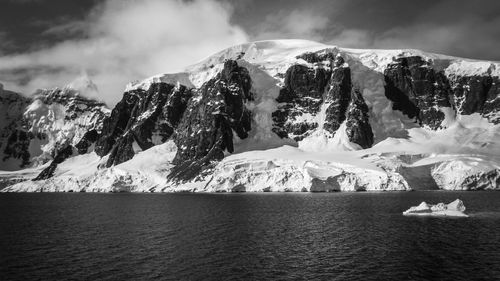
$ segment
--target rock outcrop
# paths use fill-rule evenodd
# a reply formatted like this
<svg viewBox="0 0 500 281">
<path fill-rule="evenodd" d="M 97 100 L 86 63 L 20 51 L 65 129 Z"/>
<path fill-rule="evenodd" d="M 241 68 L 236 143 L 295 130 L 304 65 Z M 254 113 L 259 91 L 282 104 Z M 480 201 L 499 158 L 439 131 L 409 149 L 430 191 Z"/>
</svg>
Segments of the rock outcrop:
<svg viewBox="0 0 500 281">
<path fill-rule="evenodd" d="M 468 115 L 479 112 L 493 123 L 500 123 L 500 118 L 498 112 L 500 90 L 498 87 L 499 77 L 487 75 L 480 76 L 476 75 L 467 76 L 451 74 L 447 76 L 444 71 L 436 71 L 432 61 L 426 61 L 421 56 L 397 57 L 394 62 L 388 65 L 384 72 L 385 80 L 385 94 L 393 103 L 393 109 L 401 111 L 409 117 L 414 118 L 421 125 L 435 130 L 440 128 L 445 115 L 441 109 L 453 107 L 455 114 Z"/>
<path fill-rule="evenodd" d="M 452 76 L 450 78 L 452 89 L 451 101 L 454 105 L 458 114 L 467 115 L 475 113 L 479 113 L 490 120 L 492 123 L 496 124 L 500 123 L 500 85 L 499 87 L 500 78 L 496 76 Z"/>
<path fill-rule="evenodd" d="M 343 57 L 332 52 L 324 52 L 320 53 L 307 53 L 298 57 L 305 60 L 309 63 L 314 63 L 314 67 L 309 67 L 305 65 L 293 65 L 287 71 L 285 77 L 285 85 L 281 90 L 277 99 L 279 103 L 278 110 L 273 113 L 273 119 L 275 123 L 274 132 L 283 138 L 289 137 L 297 141 L 301 141 L 317 129 L 323 129 L 333 136 L 344 122 L 348 122 L 347 129 L 349 141 L 358 144 L 363 148 L 367 148 L 373 146 L 373 133 L 369 121 L 368 108 L 359 90 L 354 92 L 350 69 Z"/>
<path fill-rule="evenodd" d="M 137 151 L 148 149 L 153 146 L 167 141 L 173 134 L 183 115 L 192 94 L 192 90 L 180 84 L 176 85 L 165 83 L 152 83 L 148 90 L 137 89 L 124 93 L 122 100 L 118 103 L 112 111 L 110 117 L 105 120 L 102 131 L 96 143 L 95 151 L 100 156 L 109 155 L 106 165 L 108 167 L 119 164 L 131 159 Z"/>
<path fill-rule="evenodd" d="M 341 124 L 345 121 L 347 109 L 348 108 L 351 96 L 352 85 L 350 68 L 346 66 L 344 60 L 341 56 L 337 56 L 335 60 L 329 82 L 329 86 L 327 91 L 325 94 L 325 99 L 324 101 L 327 106 L 325 114 L 324 129 L 333 134 L 338 130 Z"/>
<path fill-rule="evenodd" d="M 500 124 L 500 78 L 495 76 L 496 77 L 491 77 L 491 85 L 486 95 L 486 99 L 483 105 L 482 110 L 482 115 L 488 119 L 488 120 L 494 124 Z"/>
<path fill-rule="evenodd" d="M 369 122 L 369 111 L 368 107 L 365 102 L 362 95 L 356 88 L 352 93 L 349 106 L 347 111 L 346 118 L 346 132 L 350 142 L 355 143 L 359 145 L 364 149 L 368 148 L 372 146 L 374 142 L 374 137 L 373 133 L 372 128 Z"/>
<path fill-rule="evenodd" d="M 32 180 L 36 181 L 48 179 L 52 177 L 58 165 L 68 158 L 72 156 L 74 154 L 73 151 L 73 147 L 70 145 L 66 145 L 65 148 L 58 150 L 49 166 L 44 169 L 37 177 Z"/>
<path fill-rule="evenodd" d="M 7 170 L 23 168 L 30 164 L 31 155 L 29 151 L 29 145 L 31 137 L 23 125 L 23 113 L 26 107 L 32 102 L 30 98 L 26 98 L 19 94 L 11 91 L 4 90 L 3 85 L 0 84 L 0 156 L 0 169 Z"/>
<path fill-rule="evenodd" d="M 91 146 L 95 144 L 95 143 L 98 139 L 99 135 L 99 133 L 96 129 L 92 129 L 92 130 L 86 132 L 80 140 L 75 146 L 78 152 L 78 154 L 84 154 L 89 152 Z"/>
<path fill-rule="evenodd" d="M 234 152 L 233 131 L 239 139 L 245 139 L 251 129 L 251 112 L 246 108 L 245 103 L 253 98 L 250 91 L 252 82 L 248 70 L 240 66 L 233 60 L 229 60 L 224 63 L 222 71 L 215 77 L 204 84 L 189 102 L 186 112 L 178 127 L 177 134 L 175 140 L 178 150 L 173 162 L 176 166 L 169 177 L 176 180 L 187 180 L 199 175 L 206 166 L 210 166 L 210 162 L 221 160 L 224 156 L 225 151 L 230 153 Z"/>
<path fill-rule="evenodd" d="M 451 89 L 448 80 L 442 71 L 436 72 L 431 66 L 429 62 L 424 60 L 418 56 L 402 57 L 396 59 L 394 63 L 389 64 L 384 73 L 386 85 L 385 90 L 386 97 L 392 101 L 394 110 L 399 110 L 411 118 L 415 118 L 420 125 L 424 125 L 434 129 L 438 129 L 445 117 L 444 113 L 439 110 L 440 107 L 451 107 L 448 97 Z"/>
<path fill-rule="evenodd" d="M 318 123 L 310 120 L 304 120 L 297 122 L 304 115 L 315 115 L 319 112 L 323 99 L 324 90 L 327 84 L 330 73 L 323 68 L 319 68 L 313 69 L 303 65 L 293 65 L 286 71 L 285 78 L 285 87 L 281 89 L 277 101 L 280 104 L 277 111 L 273 113 L 273 118 L 275 125 L 274 131 L 281 137 L 290 137 L 297 141 L 301 140 L 309 134 L 314 129 L 318 127 Z"/>
</svg>

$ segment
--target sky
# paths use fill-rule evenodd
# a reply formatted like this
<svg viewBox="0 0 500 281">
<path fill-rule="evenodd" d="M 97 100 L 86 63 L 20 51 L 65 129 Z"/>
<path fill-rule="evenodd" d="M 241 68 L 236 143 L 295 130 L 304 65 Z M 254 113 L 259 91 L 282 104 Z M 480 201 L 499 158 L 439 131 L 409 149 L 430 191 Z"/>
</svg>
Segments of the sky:
<svg viewBox="0 0 500 281">
<path fill-rule="evenodd" d="M 0 82 L 6 88 L 29 95 L 39 88 L 48 88 L 65 85 L 79 77 L 89 77 L 98 87 L 100 93 L 93 93 L 94 97 L 112 105 L 120 99 L 126 84 L 131 81 L 138 80 L 160 73 L 175 72 L 229 46 L 256 40 L 277 39 L 307 39 L 343 47 L 360 48 L 410 48 L 462 57 L 500 61 L 500 0 L 412 0 L 311 0 L 307 1 L 295 0 L 184 0 L 0 0 Z"/>
</svg>

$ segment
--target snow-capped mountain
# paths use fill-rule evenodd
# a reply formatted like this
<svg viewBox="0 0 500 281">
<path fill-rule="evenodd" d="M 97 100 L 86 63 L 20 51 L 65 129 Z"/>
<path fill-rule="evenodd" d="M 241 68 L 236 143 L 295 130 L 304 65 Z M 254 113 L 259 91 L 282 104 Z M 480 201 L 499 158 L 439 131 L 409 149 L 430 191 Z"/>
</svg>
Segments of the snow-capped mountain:
<svg viewBox="0 0 500 281">
<path fill-rule="evenodd" d="M 127 85 L 123 98 L 108 115 L 103 104 L 89 102 L 65 89 L 39 93 L 43 98 L 34 98 L 22 114 L 31 135 L 42 133 L 49 142 L 40 147 L 43 152 L 52 156 L 52 162 L 38 166 L 31 155 L 27 157 L 33 165 L 30 169 L 1 173 L 2 177 L 24 181 L 9 186 L 2 191 L 146 191 L 150 192 L 177 191 L 239 192 L 244 191 L 336 191 L 442 189 L 465 190 L 500 188 L 500 92 L 499 85 L 500 63 L 465 59 L 411 50 L 368 50 L 348 49 L 300 40 L 276 40 L 255 42 L 232 47 L 215 54 L 180 73 L 159 75 Z M 22 139 L 12 142 L 22 146 Z M 18 108 L 25 107 L 20 98 Z"/>
<path fill-rule="evenodd" d="M 71 84 L 61 89 L 60 88 L 39 90 L 30 97 L 25 97 L 19 94 L 4 90 L 0 92 L 2 100 L 1 106 L 5 108 L 2 112 L 2 118 L 3 122 L 1 130 L 1 146 L 2 158 L 0 162 L 0 169 L 14 171 L 24 168 L 37 168 L 66 154 L 64 158 L 76 154 L 76 150 L 85 154 L 91 143 L 86 143 L 86 138 L 93 135 L 97 136 L 101 130 L 103 121 L 110 111 L 103 103 L 80 96 L 80 91 L 97 88 L 90 80 L 78 79 L 80 88 L 75 87 Z"/>
</svg>

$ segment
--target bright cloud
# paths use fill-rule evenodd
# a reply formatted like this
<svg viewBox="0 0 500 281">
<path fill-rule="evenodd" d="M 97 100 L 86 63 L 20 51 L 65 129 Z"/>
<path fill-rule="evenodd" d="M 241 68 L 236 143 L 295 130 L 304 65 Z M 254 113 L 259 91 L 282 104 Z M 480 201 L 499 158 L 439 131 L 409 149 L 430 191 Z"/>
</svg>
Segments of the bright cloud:
<svg viewBox="0 0 500 281">
<path fill-rule="evenodd" d="M 328 28 L 329 20 L 327 17 L 318 14 L 311 10 L 295 10 L 289 11 L 281 10 L 281 11 L 267 15 L 265 21 L 258 26 L 255 37 L 257 39 L 277 39 L 298 38 L 322 41 L 323 37 L 322 33 Z"/>
<path fill-rule="evenodd" d="M 213 0 L 177 1 L 149 0 L 109 0 L 94 9 L 83 23 L 81 21 L 51 28 L 48 32 L 65 32 L 80 29 L 87 35 L 85 39 L 63 41 L 52 47 L 34 52 L 0 57 L 0 81 L 8 88 L 29 94 L 38 88 L 46 88 L 65 85 L 86 72 L 99 88 L 100 98 L 112 105 L 120 99 L 125 85 L 132 80 L 141 79 L 158 73 L 179 71 L 184 67 L 197 61 L 228 46 L 245 42 L 248 35 L 240 28 L 230 23 L 232 8 L 227 4 L 222 4 Z"/>
</svg>

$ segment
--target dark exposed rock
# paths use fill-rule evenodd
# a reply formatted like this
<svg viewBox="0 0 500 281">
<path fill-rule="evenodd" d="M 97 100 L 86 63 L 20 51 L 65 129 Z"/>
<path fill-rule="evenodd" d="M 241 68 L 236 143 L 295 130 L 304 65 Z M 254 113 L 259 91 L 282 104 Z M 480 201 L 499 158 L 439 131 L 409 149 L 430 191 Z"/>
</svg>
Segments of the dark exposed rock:
<svg viewBox="0 0 500 281">
<path fill-rule="evenodd" d="M 315 129 L 321 125 L 327 132 L 334 133 L 340 127 L 341 123 L 345 121 L 347 108 L 349 104 L 352 86 L 350 69 L 345 63 L 344 58 L 332 52 L 323 51 L 316 53 L 306 53 L 296 57 L 315 64 L 314 69 L 304 65 L 293 65 L 287 71 L 285 77 L 285 86 L 281 90 L 277 100 L 279 103 L 278 110 L 273 113 L 274 126 L 273 131 L 279 136 L 283 138 L 288 137 L 293 139 L 299 141 L 306 137 Z M 315 121 L 301 120 L 302 115 L 313 116 L 318 114 L 323 104 L 327 105 L 324 124 L 319 124 Z M 324 66 L 332 66 L 331 70 Z"/>
<path fill-rule="evenodd" d="M 351 100 L 348 110 L 346 120 L 346 132 L 350 142 L 356 143 L 365 149 L 371 147 L 374 142 L 374 137 L 371 126 L 369 122 L 369 114 L 368 116 L 369 109 L 364 100 L 361 93 L 357 90 L 352 91 Z"/>
<path fill-rule="evenodd" d="M 307 52 L 300 55 L 295 58 L 300 59 L 302 59 L 309 63 L 317 63 L 325 61 L 333 61 L 335 58 L 335 54 L 332 52 L 327 51 L 322 53 L 314 52 Z"/>
<path fill-rule="evenodd" d="M 385 80 L 385 96 L 392 101 L 394 110 L 399 110 L 411 118 L 416 118 L 419 124 L 428 126 L 433 129 L 439 128 L 444 117 L 444 113 L 439 111 L 438 107 L 451 107 L 448 97 L 450 92 L 450 86 L 448 80 L 442 72 L 436 72 L 428 63 L 418 56 L 396 58 L 395 63 L 389 64 L 384 72 Z"/>
<path fill-rule="evenodd" d="M 7 140 L 5 148 L 3 152 L 4 156 L 2 162 L 10 158 L 18 159 L 22 160 L 20 168 L 26 167 L 30 162 L 30 157 L 29 148 L 30 142 L 33 137 L 30 133 L 23 130 L 18 129 L 14 129 L 9 136 Z"/>
<path fill-rule="evenodd" d="M 393 102 L 393 109 L 402 111 L 405 114 L 411 118 L 418 117 L 419 109 L 416 104 L 416 96 L 413 89 L 411 73 L 408 64 L 408 58 L 398 58 L 395 63 L 389 64 L 384 72 L 386 85 L 385 88 L 385 96 Z"/>
<path fill-rule="evenodd" d="M 333 69 L 329 83 L 329 89 L 325 96 L 325 102 L 330 104 L 326 110 L 326 116 L 324 125 L 324 129 L 333 134 L 340 127 L 341 123 L 345 121 L 347 108 L 349 104 L 352 86 L 351 79 L 351 73 L 349 67 L 342 67 L 343 61 L 342 57 L 338 57 L 336 61 L 337 66 Z"/>
<path fill-rule="evenodd" d="M 312 98 L 322 98 L 324 89 L 328 82 L 328 73 L 325 69 L 321 68 L 312 69 L 306 66 L 302 65 L 293 65 L 287 70 L 285 78 L 285 87 L 287 91 L 283 93 L 290 97 L 282 97 L 284 102 L 292 98 L 303 98 L 307 97 Z"/>
<path fill-rule="evenodd" d="M 141 150 L 145 150 L 156 144 L 162 143 L 168 140 L 174 132 L 186 108 L 188 101 L 192 94 L 192 90 L 180 85 L 176 86 L 171 84 L 163 83 L 153 83 L 147 91 L 140 89 L 134 90 L 124 93 L 122 100 L 118 103 L 112 111 L 111 116 L 104 121 L 102 132 L 97 141 L 95 151 L 100 157 L 110 153 L 107 164 L 107 166 L 116 165 L 131 159 L 134 155 L 133 143 L 135 142 Z"/>
<path fill-rule="evenodd" d="M 478 112 L 482 112 L 483 108 L 488 96 L 491 99 L 495 92 L 489 93 L 491 88 L 493 79 L 489 76 L 469 76 L 465 77 L 461 76 L 462 77 L 454 77 L 451 82 L 453 87 L 453 102 L 458 113 L 464 115 L 469 115 Z"/>
<path fill-rule="evenodd" d="M 28 132 L 23 115 L 25 109 L 32 101 L 32 100 L 12 91 L 4 90 L 2 84 L 0 84 L 0 116 L 2 127 L 0 127 L 0 147 L 1 151 L 0 164 L 0 170 L 4 170 L 8 167 L 3 166 L 3 162 L 12 159 L 18 159 L 19 166 L 16 168 L 22 168 L 30 164 L 30 157 L 29 146 L 30 140 L 33 136 Z"/>
<path fill-rule="evenodd" d="M 462 188 L 465 190 L 492 190 L 497 189 L 500 185 L 500 169 L 494 169 L 487 172 L 483 172 L 476 174 L 471 175 L 464 179 L 462 183 Z"/>
<path fill-rule="evenodd" d="M 277 111 L 273 112 L 273 119 L 275 126 L 272 130 L 281 137 L 292 137 L 296 140 L 300 140 L 307 136 L 311 129 L 318 127 L 318 123 L 310 123 L 304 122 L 298 125 L 293 122 L 296 118 L 306 114 L 317 114 L 323 102 L 323 97 L 325 88 L 329 80 L 330 72 L 320 67 L 313 69 L 303 65 L 293 65 L 287 71 L 285 77 L 285 87 L 281 90 L 277 100 L 280 104 Z"/>
<path fill-rule="evenodd" d="M 233 137 L 233 130 L 241 140 L 246 138 L 251 128 L 251 114 L 244 103 L 252 98 L 250 91 L 251 81 L 247 68 L 238 66 L 237 61 L 229 60 L 225 62 L 223 70 L 214 78 L 205 83 L 199 90 L 198 97 L 191 99 L 185 114 L 178 127 L 177 134 L 175 140 L 178 150 L 173 162 L 176 166 L 168 177 L 178 180 L 186 180 L 191 179 L 200 173 L 214 162 L 223 159 L 225 149 L 230 153 L 234 152 Z"/>
<path fill-rule="evenodd" d="M 79 154 L 84 154 L 88 152 L 89 147 L 97 141 L 99 134 L 97 130 L 93 129 L 85 133 L 83 137 L 80 140 L 75 146 Z"/>
<path fill-rule="evenodd" d="M 64 149 L 57 151 L 55 156 L 50 165 L 41 172 L 33 181 L 43 180 L 48 179 L 52 177 L 56 169 L 58 164 L 62 163 L 65 160 L 73 155 L 73 147 L 70 145 L 66 145 Z"/>
<path fill-rule="evenodd" d="M 453 107 L 457 114 L 468 115 L 479 112 L 493 123 L 500 123 L 500 119 L 496 114 L 500 105 L 500 91 L 498 86 L 499 78 L 487 75 L 479 76 L 454 76 L 448 77 L 441 71 L 435 71 L 430 64 L 417 55 L 412 57 L 403 57 L 396 59 L 394 63 L 388 65 L 384 73 L 385 77 L 385 94 L 393 103 L 393 109 L 401 111 L 411 118 L 416 118 L 420 125 L 424 125 L 434 129 L 440 128 L 445 116 L 438 108 Z"/>
<path fill-rule="evenodd" d="M 373 133 L 369 121 L 368 108 L 362 96 L 359 92 L 352 93 L 351 69 L 345 63 L 344 58 L 331 52 L 323 53 L 306 53 L 298 57 L 303 59 L 310 63 L 317 63 L 327 61 L 333 68 L 327 71 L 318 64 L 313 69 L 303 65 L 294 65 L 287 70 L 285 86 L 281 91 L 277 100 L 280 104 L 277 111 L 273 112 L 273 119 L 275 126 L 272 130 L 280 137 L 291 137 L 298 142 L 320 126 L 316 121 L 312 123 L 302 120 L 298 121 L 303 114 L 316 115 L 320 110 L 322 105 L 326 106 L 324 124 L 321 124 L 325 130 L 333 134 L 339 129 L 342 123 L 348 119 L 348 126 L 352 126 L 348 131 L 350 140 L 365 148 L 371 147 L 373 143 Z"/>
<path fill-rule="evenodd" d="M 139 99 L 137 95 L 133 92 L 125 92 L 122 99 L 113 109 L 110 116 L 104 120 L 102 132 L 96 144 L 95 151 L 100 157 L 104 156 L 109 153 L 118 138 L 120 138 L 124 133 L 126 129 L 128 124 L 132 118 L 132 111 L 136 104 Z"/>
<path fill-rule="evenodd" d="M 483 116 L 488 117 L 489 121 L 495 124 L 499 124 L 500 122 L 500 77 L 492 77 L 492 82 L 488 92 L 486 96 L 486 100 L 483 106 L 482 111 Z"/>
<path fill-rule="evenodd" d="M 113 146 L 109 155 L 108 159 L 106 163 L 106 167 L 109 167 L 113 165 L 117 165 L 132 159 L 135 154 L 133 147 L 133 144 L 135 140 L 133 132 L 129 132 L 117 139 L 117 142 Z"/>
<path fill-rule="evenodd" d="M 315 63 L 320 62 L 322 61 L 317 53 L 311 52 L 307 52 L 295 57 L 298 59 L 302 59 L 309 63 Z"/>
</svg>

